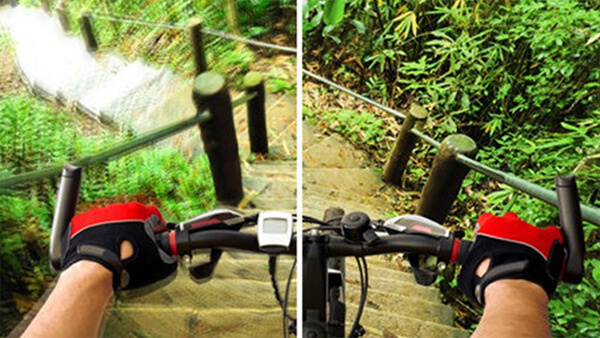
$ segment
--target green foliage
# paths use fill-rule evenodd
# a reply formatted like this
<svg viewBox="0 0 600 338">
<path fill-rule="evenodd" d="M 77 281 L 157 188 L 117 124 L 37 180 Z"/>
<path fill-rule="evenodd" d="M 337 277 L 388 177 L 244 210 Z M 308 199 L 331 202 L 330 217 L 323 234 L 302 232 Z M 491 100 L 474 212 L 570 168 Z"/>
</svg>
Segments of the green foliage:
<svg viewBox="0 0 600 338">
<path fill-rule="evenodd" d="M 331 66 L 336 74 L 347 73 L 355 74 L 354 80 L 364 83 L 367 93 L 383 102 L 398 102 L 411 97 L 432 108 L 435 120 L 441 124 L 461 121 L 460 125 L 444 132 L 469 132 L 477 141 L 487 143 L 490 135 L 503 131 L 517 131 L 521 123 L 541 123 L 542 128 L 556 129 L 563 118 L 570 115 L 580 116 L 600 107 L 600 69 L 597 65 L 597 56 L 600 51 L 600 43 L 586 43 L 596 33 L 600 23 L 600 11 L 597 6 L 572 0 L 497 2 L 465 1 L 446 2 L 442 1 L 385 1 L 386 5 L 378 5 L 378 1 L 354 0 L 347 3 L 347 18 L 336 26 L 321 24 L 322 8 L 318 2 L 308 2 L 305 7 L 306 37 L 306 50 L 322 49 L 321 53 L 306 53 L 307 61 Z M 328 40 L 340 44 L 339 48 L 327 48 Z"/>
<path fill-rule="evenodd" d="M 214 192 L 208 160 L 204 155 L 190 160 L 174 148 L 141 150 L 114 161 L 84 169 L 79 204 L 110 198 L 125 198 L 146 197 L 158 202 L 166 220 L 183 220 L 215 206 Z M 19 95 L 0 101 L 0 176 L 7 176 L 13 173 L 38 169 L 53 164 L 61 163 L 106 149 L 130 137 L 107 132 L 91 137 L 82 135 L 66 112 L 50 107 L 24 95 Z M 0 191 L 0 219 L 2 267 L 0 271 L 3 304 L 17 294 L 36 300 L 48 283 L 50 274 L 47 255 L 50 227 L 54 208 L 57 178 L 21 185 L 17 189 Z"/>
<path fill-rule="evenodd" d="M 379 156 L 384 156 L 385 152 L 380 152 L 380 145 L 384 140 L 386 132 L 384 128 L 384 121 L 371 114 L 364 112 L 359 112 L 349 109 L 334 109 L 321 112 L 318 115 L 303 106 L 303 115 L 314 123 L 318 122 L 326 124 L 326 128 L 342 135 L 358 147 L 377 154 Z"/>
<path fill-rule="evenodd" d="M 333 0 L 329 1 L 326 1 L 323 14 L 323 21 L 328 25 L 335 25 L 339 23 L 343 18 L 345 6 L 345 0 Z"/>
</svg>

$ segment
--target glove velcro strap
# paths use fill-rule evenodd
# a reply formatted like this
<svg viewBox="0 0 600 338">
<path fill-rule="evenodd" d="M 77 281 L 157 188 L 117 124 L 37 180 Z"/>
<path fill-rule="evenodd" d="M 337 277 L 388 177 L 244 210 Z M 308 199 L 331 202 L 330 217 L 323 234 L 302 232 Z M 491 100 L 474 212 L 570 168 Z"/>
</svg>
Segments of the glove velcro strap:
<svg viewBox="0 0 600 338">
<path fill-rule="evenodd" d="M 549 298 L 554 294 L 564 259 L 564 247 L 558 240 L 553 243 L 548 260 L 536 249 L 525 243 L 488 237 L 481 234 L 476 240 L 467 259 L 464 263 L 461 272 L 458 277 L 458 283 L 463 293 L 481 305 L 485 305 L 485 288 L 494 281 L 505 279 L 524 279 L 539 285 L 545 290 Z M 477 277 L 475 273 L 479 266 L 486 258 L 490 259 L 489 269 L 482 277 Z"/>
<path fill-rule="evenodd" d="M 99 246 L 83 244 L 77 247 L 77 253 L 84 259 L 93 261 L 102 265 L 113 273 L 113 289 L 116 290 L 120 288 L 122 284 L 121 276 L 122 276 L 123 267 L 120 259 L 115 253 L 108 250 Z"/>
</svg>

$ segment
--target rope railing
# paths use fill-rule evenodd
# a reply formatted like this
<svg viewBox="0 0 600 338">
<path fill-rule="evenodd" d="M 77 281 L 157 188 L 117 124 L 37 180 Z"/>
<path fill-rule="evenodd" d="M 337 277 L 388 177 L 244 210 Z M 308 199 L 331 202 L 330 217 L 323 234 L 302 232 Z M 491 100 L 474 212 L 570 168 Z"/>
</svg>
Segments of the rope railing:
<svg viewBox="0 0 600 338">
<path fill-rule="evenodd" d="M 180 122 L 172 124 L 148 133 L 128 142 L 110 149 L 100 152 L 94 155 L 88 156 L 70 162 L 77 166 L 88 166 L 121 157 L 127 154 L 178 133 L 193 126 L 204 123 L 210 119 L 209 111 L 205 111 L 200 114 Z M 51 167 L 35 171 L 12 176 L 7 178 L 0 179 L 0 188 L 7 188 L 14 185 L 35 181 L 61 175 L 63 165 L 57 165 Z"/>
<path fill-rule="evenodd" d="M 259 47 L 267 48 L 281 51 L 293 54 L 297 54 L 297 49 L 295 48 L 267 43 L 255 40 L 242 37 L 232 34 L 211 29 L 206 28 L 202 29 L 203 33 L 228 39 L 252 45 Z"/>
<path fill-rule="evenodd" d="M 277 50 L 288 53 L 295 54 L 297 53 L 297 49 L 292 47 L 282 46 L 243 37 L 217 30 L 208 28 L 204 28 L 200 31 L 205 34 L 211 35 L 259 47 Z M 186 30 L 187 26 L 181 25 L 169 24 L 144 20 L 122 17 L 111 16 L 106 13 L 94 11 L 90 11 L 92 19 L 97 19 L 115 22 L 120 22 L 138 25 L 163 28 L 173 30 Z"/>
<path fill-rule="evenodd" d="M 104 20 L 114 22 L 118 22 L 138 25 L 143 26 L 164 28 L 174 30 L 185 30 L 185 26 L 170 24 L 161 23 L 136 19 L 132 19 L 123 17 L 119 17 L 109 16 L 105 14 L 96 14 L 99 12 L 94 11 L 90 11 L 92 18 L 98 20 Z"/>
<path fill-rule="evenodd" d="M 396 117 L 404 119 L 403 129 L 439 150 L 435 160 L 432 175 L 436 172 L 446 172 L 438 176 L 443 176 L 457 180 L 459 185 L 455 187 L 447 187 L 448 183 L 431 178 L 424 189 L 421 204 L 417 212 L 442 222 L 446 215 L 451 202 L 457 197 L 448 198 L 442 203 L 428 203 L 431 207 L 423 206 L 425 200 L 430 198 L 424 195 L 434 196 L 443 190 L 452 191 L 449 196 L 457 194 L 461 184 L 468 171 L 448 164 L 446 159 L 451 158 L 469 168 L 551 205 L 558 206 L 556 192 L 525 180 L 516 176 L 488 166 L 470 157 L 476 153 L 476 144 L 465 135 L 453 135 L 440 142 L 429 136 L 420 130 L 422 124 L 427 115 L 423 115 L 423 109 L 419 112 L 411 112 L 406 115 L 341 86 L 329 80 L 303 69 L 304 74 L 318 81 L 374 106 Z M 399 153 L 411 153 L 415 142 L 406 135 L 400 135 L 394 148 L 393 154 L 384 171 L 384 180 L 398 185 L 405 169 L 408 156 L 403 156 Z M 588 206 L 580 202 L 582 219 L 600 226 L 600 209 Z M 388 177 L 391 171 L 397 177 L 393 179 Z M 436 170 L 436 165 L 443 169 Z M 442 207 L 438 204 L 449 204 Z M 391 163 L 394 159 L 397 163 Z M 428 187 L 428 185 L 440 187 Z"/>
</svg>

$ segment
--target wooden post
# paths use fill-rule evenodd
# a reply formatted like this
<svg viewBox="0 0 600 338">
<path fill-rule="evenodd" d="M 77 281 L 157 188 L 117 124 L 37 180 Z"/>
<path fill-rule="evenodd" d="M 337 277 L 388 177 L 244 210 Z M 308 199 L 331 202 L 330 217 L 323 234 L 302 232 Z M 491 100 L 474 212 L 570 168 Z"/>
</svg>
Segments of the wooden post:
<svg viewBox="0 0 600 338">
<path fill-rule="evenodd" d="M 90 17 L 89 13 L 85 11 L 80 18 L 80 24 L 83 36 L 87 51 L 91 53 L 96 52 L 98 48 L 98 44 L 94 34 Z"/>
<path fill-rule="evenodd" d="M 49 0 L 41 0 L 41 3 L 43 11 L 47 13 L 51 13 L 50 7 L 48 1 Z"/>
<path fill-rule="evenodd" d="M 265 91 L 263 79 L 261 74 L 257 72 L 249 72 L 244 78 L 244 86 L 246 89 L 246 94 L 249 95 L 255 94 L 256 96 L 247 102 L 247 109 L 248 129 L 250 142 L 251 152 L 261 154 L 268 154 L 268 140 L 265 113 Z"/>
<path fill-rule="evenodd" d="M 462 134 L 451 135 L 444 139 L 438 152 L 434 160 L 430 176 L 422 192 L 420 203 L 417 209 L 417 214 L 427 217 L 439 223 L 443 223 L 449 211 L 450 207 L 458 195 L 464 179 L 470 169 L 455 160 L 455 154 L 463 154 L 472 157 L 477 153 L 477 144 L 469 137 Z"/>
<path fill-rule="evenodd" d="M 408 161 L 415 145 L 417 140 L 416 136 L 410 130 L 414 128 L 420 129 L 427 118 L 428 112 L 422 107 L 413 103 L 410 107 L 409 111 L 402 125 L 390 157 L 384 169 L 382 176 L 383 181 L 400 187 L 402 176 L 406 169 Z"/>
<path fill-rule="evenodd" d="M 189 30 L 193 49 L 193 53 L 194 63 L 196 71 L 195 75 L 197 76 L 209 70 L 208 69 L 206 58 L 204 50 L 203 40 L 202 25 L 202 20 L 197 18 L 193 18 L 189 20 L 187 25 Z"/>
<path fill-rule="evenodd" d="M 56 7 L 56 11 L 58 19 L 62 27 L 65 32 L 69 32 L 70 30 L 70 24 L 69 19 L 67 15 L 65 8 L 61 6 L 57 8 Z"/>
<path fill-rule="evenodd" d="M 238 152 L 238 146 L 236 137 L 230 96 L 224 78 L 216 73 L 206 72 L 196 78 L 194 85 L 193 98 L 198 114 L 206 109 L 210 111 L 211 117 L 208 121 L 199 125 L 205 150 L 209 159 L 217 201 L 225 205 L 235 206 L 243 199 L 243 193 L 240 162 Z"/>
</svg>

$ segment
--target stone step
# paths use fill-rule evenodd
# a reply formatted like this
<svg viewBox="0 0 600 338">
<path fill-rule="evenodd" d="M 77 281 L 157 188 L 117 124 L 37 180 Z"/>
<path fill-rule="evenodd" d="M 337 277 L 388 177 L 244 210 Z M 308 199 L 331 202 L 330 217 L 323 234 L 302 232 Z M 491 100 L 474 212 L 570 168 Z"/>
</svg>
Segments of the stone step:
<svg viewBox="0 0 600 338">
<path fill-rule="evenodd" d="M 293 164 L 286 162 L 279 164 L 265 164 L 267 163 L 253 164 L 242 162 L 242 169 L 243 183 L 246 191 L 246 195 L 256 207 L 265 210 L 296 210 L 296 172 L 295 163 Z"/>
<path fill-rule="evenodd" d="M 127 65 L 123 59 L 111 54 L 107 54 L 95 59 L 96 62 L 90 64 L 90 69 L 78 73 L 76 76 L 72 77 L 66 85 L 59 89 L 58 95 L 62 102 L 68 106 L 73 105 L 77 106 L 79 101 L 85 94 L 90 92 L 102 85 Z"/>
<path fill-rule="evenodd" d="M 325 184 L 316 183 L 310 184 L 305 184 L 306 180 L 303 180 L 303 196 L 314 195 L 329 199 L 334 199 L 340 201 L 346 201 L 364 205 L 367 207 L 371 206 L 371 207 L 375 206 L 385 210 L 391 208 L 387 202 L 380 197 L 384 194 L 379 192 L 359 193 L 351 189 L 347 190 L 343 186 L 337 187 L 326 186 Z"/>
<path fill-rule="evenodd" d="M 237 279 L 263 281 L 270 281 L 270 275 L 268 269 L 268 257 L 265 255 L 254 255 L 233 253 L 236 257 L 230 259 L 231 253 L 225 253 L 222 259 L 227 265 L 220 265 L 215 272 L 215 277 L 221 279 Z M 278 256 L 276 271 L 278 282 L 286 282 L 293 263 L 294 258 L 289 256 Z"/>
<path fill-rule="evenodd" d="M 278 306 L 271 283 L 268 277 L 261 281 L 234 276 L 234 278 L 214 276 L 211 280 L 199 284 L 191 280 L 186 271 L 181 271 L 176 279 L 163 288 L 139 297 L 125 299 L 119 302 L 119 305 L 152 305 L 156 307 L 163 307 L 182 306 L 206 309 L 227 308 L 266 309 Z M 282 268 L 278 276 L 278 282 L 280 293 L 284 297 L 287 275 Z M 296 304 L 296 280 L 292 279 L 289 295 L 290 304 Z M 237 273 L 247 273 L 247 271 L 238 270 Z"/>
<path fill-rule="evenodd" d="M 380 291 L 407 297 L 412 297 L 417 299 L 421 299 L 433 302 L 440 302 L 440 294 L 438 289 L 434 287 L 427 287 L 417 284 L 414 280 L 406 280 L 377 276 L 369 274 L 369 289 Z M 346 283 L 349 287 L 352 286 L 360 287 L 360 277 L 357 269 L 346 269 Z"/>
<path fill-rule="evenodd" d="M 388 211 L 385 205 L 377 203 L 370 204 L 358 203 L 343 199 L 336 196 L 327 196 L 313 195 L 308 193 L 304 193 L 303 198 L 303 214 L 318 218 L 322 218 L 325 210 L 331 207 L 338 207 L 343 208 L 346 212 L 359 211 L 366 212 L 373 219 L 385 219 L 385 215 Z"/>
<path fill-rule="evenodd" d="M 366 168 L 303 168 L 303 186 L 309 186 L 316 185 L 319 187 L 350 194 L 359 194 L 364 195 L 376 192 L 382 184 L 377 174 L 372 169 Z"/>
<path fill-rule="evenodd" d="M 179 84 L 183 81 L 168 69 L 162 68 L 157 75 L 142 86 L 132 91 L 131 95 L 117 101 L 107 109 L 117 119 L 122 123 L 129 126 L 138 133 L 142 133 L 155 130 L 154 119 L 152 113 L 156 107 L 162 103 L 167 98 L 170 93 L 170 88 Z"/>
<path fill-rule="evenodd" d="M 388 312 L 370 308 L 365 308 L 360 322 L 367 332 L 364 337 L 405 337 L 440 338 L 446 338 L 450 337 L 461 338 L 469 337 L 469 332 L 447 325 L 440 324 L 404 316 L 401 308 L 396 309 L 396 312 Z M 359 305 L 350 304 L 346 307 L 348 308 L 346 319 L 348 332 L 351 325 Z"/>
<path fill-rule="evenodd" d="M 264 174 L 283 174 L 287 176 L 293 177 L 295 182 L 296 173 L 297 173 L 296 161 L 279 161 L 264 160 L 251 163 L 246 162 L 243 169 L 247 169 L 249 173 L 261 175 Z"/>
<path fill-rule="evenodd" d="M 365 311 L 369 311 L 373 309 L 385 312 L 396 313 L 400 308 L 402 312 L 402 316 L 418 319 L 424 321 L 452 326 L 454 321 L 454 315 L 453 310 L 449 307 L 439 303 L 439 301 L 429 301 L 413 297 L 400 295 L 388 292 L 382 292 L 375 290 L 369 289 L 365 307 Z M 351 287 L 346 289 L 346 299 L 349 304 L 354 304 L 358 305 L 360 301 L 360 287 Z"/>
<path fill-rule="evenodd" d="M 103 336 L 108 337 L 213 337 L 282 337 L 282 312 L 280 308 L 256 309 L 231 308 L 205 309 L 179 306 L 167 307 L 124 306 L 113 309 L 107 321 Z M 295 307 L 287 309 L 295 317 Z"/>
<path fill-rule="evenodd" d="M 359 152 L 358 152 L 339 135 L 335 134 L 328 136 L 320 135 L 316 137 L 309 138 L 308 140 L 303 139 L 303 165 L 307 168 L 360 168 L 365 166 L 367 162 Z M 302 126 L 307 127 L 306 123 Z M 310 130 L 314 130 L 310 126 Z"/>
<path fill-rule="evenodd" d="M 201 336 L 247 336 L 252 334 L 278 336 L 281 331 L 281 309 L 274 296 L 269 274 L 267 256 L 240 252 L 225 252 L 211 280 L 200 284 L 194 282 L 187 276 L 187 272 L 180 269 L 177 278 L 167 286 L 143 296 L 131 299 L 120 299 L 112 309 L 105 332 L 105 336 L 128 336 L 135 335 L 167 337 L 184 335 Z M 284 297 L 286 283 L 292 263 L 293 257 L 282 256 L 278 259 L 277 276 L 281 297 Z M 296 280 L 294 276 L 290 287 L 288 312 L 295 316 L 296 290 Z M 235 323 L 246 323 L 239 326 Z"/>
<path fill-rule="evenodd" d="M 370 275 L 378 277 L 383 277 L 392 279 L 396 279 L 403 282 L 415 282 L 414 276 L 411 272 L 405 271 L 397 267 L 393 267 L 393 263 L 379 258 L 386 257 L 383 255 L 378 255 L 374 256 L 365 257 L 367 262 Z M 358 266 L 357 268 L 356 261 L 352 258 L 347 258 L 346 261 L 346 267 L 358 271 Z"/>
<path fill-rule="evenodd" d="M 249 197 L 251 202 L 255 209 L 258 209 L 266 211 L 280 211 L 293 213 L 297 213 L 296 197 L 283 198 L 269 197 L 265 197 L 258 195 L 256 196 Z"/>
<path fill-rule="evenodd" d="M 82 105 L 99 116 L 106 114 L 109 119 L 112 119 L 111 112 L 107 110 L 110 106 L 128 96 L 138 88 L 150 82 L 161 74 L 159 70 L 149 67 L 140 61 L 134 61 L 122 69 L 114 76 L 109 78 L 100 87 L 100 85 L 90 92 L 81 98 L 80 103 Z"/>
</svg>

